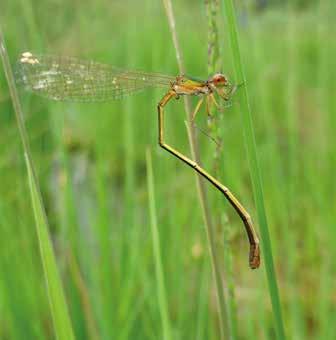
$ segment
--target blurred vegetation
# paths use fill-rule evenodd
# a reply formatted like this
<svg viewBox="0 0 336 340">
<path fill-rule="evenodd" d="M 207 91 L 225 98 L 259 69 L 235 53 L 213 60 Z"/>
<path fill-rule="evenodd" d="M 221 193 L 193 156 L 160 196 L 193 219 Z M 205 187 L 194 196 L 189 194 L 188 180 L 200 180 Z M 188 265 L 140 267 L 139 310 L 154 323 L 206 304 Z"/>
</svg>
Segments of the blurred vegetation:
<svg viewBox="0 0 336 340">
<path fill-rule="evenodd" d="M 150 148 L 153 167 L 153 186 L 171 339 L 218 339 L 218 318 L 211 266 L 193 172 L 157 146 L 157 123 L 156 104 L 164 93 L 154 89 L 117 102 L 97 104 L 74 104 L 53 102 L 22 92 L 22 99 L 30 141 L 47 211 L 54 246 L 76 338 L 83 339 L 162 339 L 162 329 L 148 203 L 147 174 L 145 151 Z M 241 44 L 250 95 L 265 196 L 286 330 L 289 339 L 335 339 L 335 286 L 336 232 L 335 187 L 336 153 L 334 134 L 336 129 L 335 68 L 335 3 L 331 0 L 319 2 L 299 1 L 293 2 L 264 1 L 263 11 L 255 11 L 258 2 L 237 1 Z M 0 18 L 13 66 L 21 52 L 29 50 L 39 53 L 71 55 L 124 67 L 160 72 L 174 75 L 178 73 L 174 50 L 162 4 L 153 0 L 95 1 L 5 0 L 1 7 Z M 0 339 L 54 339 L 54 334 L 38 246 L 23 154 L 4 74 L 0 71 L 0 269 Z M 223 198 L 211 188 L 208 194 L 216 223 L 217 244 L 223 263 L 223 283 L 230 293 L 225 299 L 230 305 L 238 339 L 274 339 L 274 328 L 263 266 L 252 272 L 247 265 L 247 242 L 241 221 Z M 234 100 L 232 104 L 216 121 L 223 148 L 219 159 L 215 158 L 217 145 L 198 131 L 203 165 L 212 172 L 218 166 L 220 179 L 237 195 L 256 221 L 256 216 L 242 131 L 239 103 Z M 174 1 L 178 32 L 188 74 L 207 78 L 207 19 L 204 1 Z M 167 117 L 167 140 L 188 154 L 183 106 L 179 100 L 169 107 Z M 232 60 L 225 21 L 219 21 L 223 70 L 232 77 Z M 196 125 L 207 130 L 207 114 L 199 114 Z"/>
<path fill-rule="evenodd" d="M 304 9 L 309 8 L 316 3 L 312 0 L 261 0 L 248 0 L 248 3 L 252 4 L 256 9 L 260 10 L 264 9 L 268 9 L 272 7 L 277 7 L 275 8 L 283 9 L 287 6 L 292 6 L 297 9 Z"/>
</svg>

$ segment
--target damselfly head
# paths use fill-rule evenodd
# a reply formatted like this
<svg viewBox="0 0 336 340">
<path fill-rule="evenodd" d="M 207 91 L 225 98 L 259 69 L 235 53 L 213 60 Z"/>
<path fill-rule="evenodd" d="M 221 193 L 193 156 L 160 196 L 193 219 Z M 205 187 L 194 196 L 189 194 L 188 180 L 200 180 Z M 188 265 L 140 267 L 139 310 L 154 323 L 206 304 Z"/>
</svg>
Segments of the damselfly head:
<svg viewBox="0 0 336 340">
<path fill-rule="evenodd" d="M 211 77 L 209 78 L 208 83 L 216 87 L 220 87 L 229 86 L 230 84 L 230 83 L 227 77 L 224 75 L 220 73 L 216 73 Z"/>
</svg>

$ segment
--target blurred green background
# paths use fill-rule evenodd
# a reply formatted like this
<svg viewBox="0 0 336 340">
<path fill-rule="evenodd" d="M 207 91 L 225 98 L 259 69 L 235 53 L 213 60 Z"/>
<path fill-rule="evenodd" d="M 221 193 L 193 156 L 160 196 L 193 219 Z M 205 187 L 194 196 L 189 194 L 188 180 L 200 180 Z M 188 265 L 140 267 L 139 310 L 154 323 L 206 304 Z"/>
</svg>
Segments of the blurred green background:
<svg viewBox="0 0 336 340">
<path fill-rule="evenodd" d="M 163 339 L 148 203 L 146 149 L 152 154 L 155 197 L 169 322 L 173 339 L 219 339 L 218 314 L 207 241 L 193 172 L 157 146 L 156 106 L 164 91 L 150 90 L 121 101 L 99 104 L 79 104 L 52 102 L 20 91 L 28 132 L 48 217 L 52 239 L 74 329 L 77 339 Z M 335 208 L 336 132 L 335 68 L 336 52 L 335 2 L 331 0 L 315 1 L 240 1 L 236 2 L 241 46 L 251 103 L 266 206 L 271 235 L 283 314 L 288 339 L 336 339 L 335 306 L 336 212 Z M 178 71 L 173 44 L 162 3 L 156 0 L 132 1 L 4 0 L 1 6 L 0 19 L 13 66 L 23 51 L 76 56 L 128 68 L 178 75 Z M 39 251 L 22 149 L 5 78 L 1 67 L 0 83 L 0 339 L 55 339 Z M 274 339 L 274 327 L 264 267 L 251 272 L 247 262 L 248 247 L 243 225 L 234 211 L 217 191 L 207 185 L 216 232 L 217 248 L 222 262 L 223 276 L 232 325 L 237 339 Z M 222 141 L 220 156 L 216 157 L 216 144 L 197 130 L 203 164 L 236 194 L 257 223 L 238 103 L 233 99 L 232 105 L 209 126 L 205 112 L 198 116 L 197 125 Z M 204 1 L 173 1 L 179 37 L 188 74 L 207 79 L 208 26 Z M 170 105 L 167 116 L 167 141 L 186 153 L 189 151 L 182 100 Z M 220 49 L 224 72 L 233 78 L 232 57 L 221 6 L 219 13 Z"/>
</svg>

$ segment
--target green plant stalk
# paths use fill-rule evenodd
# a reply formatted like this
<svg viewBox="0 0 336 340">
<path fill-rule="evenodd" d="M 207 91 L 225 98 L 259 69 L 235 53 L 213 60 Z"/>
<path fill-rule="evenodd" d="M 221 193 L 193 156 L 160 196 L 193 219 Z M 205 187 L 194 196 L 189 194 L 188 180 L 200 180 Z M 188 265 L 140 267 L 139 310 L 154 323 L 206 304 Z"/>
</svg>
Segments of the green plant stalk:
<svg viewBox="0 0 336 340">
<path fill-rule="evenodd" d="M 208 30 L 208 50 L 207 48 L 208 56 L 208 75 L 214 74 L 214 73 L 219 71 L 221 66 L 220 54 L 219 50 L 219 39 L 217 19 L 218 15 L 219 5 L 219 0 L 205 0 L 205 5 L 207 14 Z"/>
<path fill-rule="evenodd" d="M 232 261 L 232 250 L 230 246 L 230 241 L 226 234 L 228 228 L 228 224 L 224 222 L 223 216 L 225 215 L 225 211 L 217 204 L 212 206 L 215 211 L 216 216 L 219 216 L 217 223 L 219 223 L 224 232 L 219 236 L 224 238 L 224 249 L 225 253 L 224 260 L 224 264 L 227 281 L 226 308 L 227 312 L 227 322 L 229 326 L 230 334 L 232 340 L 237 339 L 237 328 L 235 294 L 235 290 Z M 208 75 L 212 75 L 222 69 L 222 61 L 220 55 L 220 45 L 218 21 L 220 5 L 219 0 L 205 0 L 205 4 L 207 16 L 208 46 L 207 50 L 208 58 Z M 220 164 L 222 160 L 221 157 L 223 149 L 222 137 L 220 123 L 220 117 L 223 113 L 218 111 L 212 116 L 208 118 L 208 127 L 211 134 L 219 143 L 216 147 L 213 162 L 213 166 L 215 177 L 220 178 L 222 172 L 224 172 L 223 168 Z"/>
<path fill-rule="evenodd" d="M 28 176 L 29 185 L 34 213 L 39 244 L 42 261 L 46 282 L 54 327 L 57 339 L 62 340 L 70 340 L 74 339 L 72 327 L 61 282 L 59 275 L 51 241 L 48 229 L 48 223 L 45 212 L 37 178 L 34 169 L 31 155 L 21 107 L 5 44 L 1 28 L 0 26 L 0 53 L 15 113 L 20 136 L 23 147 Z"/>
<path fill-rule="evenodd" d="M 265 209 L 261 179 L 257 155 L 255 139 L 253 128 L 251 109 L 250 108 L 247 88 L 246 84 L 240 92 L 240 105 L 242 113 L 243 128 L 248 159 L 257 211 L 260 228 L 262 249 L 264 253 L 264 258 L 270 296 L 273 310 L 276 335 L 278 340 L 285 340 L 285 334 L 281 310 L 279 294 L 273 259 L 271 243 Z M 234 8 L 232 0 L 223 0 L 223 4 L 225 11 L 224 15 L 227 19 L 233 56 L 235 74 L 237 83 L 246 83 L 241 57 Z"/>
<path fill-rule="evenodd" d="M 265 87 L 265 75 L 261 71 L 254 79 L 253 88 L 254 86 L 255 93 L 264 93 L 258 100 L 258 109 L 262 114 L 264 125 L 268 127 L 268 141 L 274 145 L 278 144 L 276 127 L 274 123 L 272 115 L 267 113 L 272 111 L 274 104 L 272 101 L 272 95 L 273 89 L 271 86 Z M 246 38 L 249 42 L 248 50 L 250 51 L 249 61 L 253 64 L 263 63 L 265 59 L 265 53 L 267 53 L 264 48 L 264 44 L 261 37 L 263 33 L 260 30 L 258 25 L 257 27 L 254 22 L 250 26 Z M 288 212 L 286 199 L 281 190 L 277 190 L 272 197 L 272 202 L 276 205 L 278 210 L 284 212 Z M 269 160 L 275 169 L 280 169 L 282 160 L 280 153 L 274 152 Z M 268 312 L 261 303 L 256 309 L 255 312 L 259 314 L 260 323 L 266 322 Z M 268 180 L 275 183 L 280 184 L 281 180 L 277 171 L 275 171 L 271 174 L 269 174 Z M 281 226 L 288 222 L 288 213 L 282 213 L 278 222 Z M 258 291 L 258 298 L 263 299 L 264 295 L 262 291 Z M 248 336 L 252 336 L 254 333 L 254 329 L 250 326 L 250 331 Z M 277 240 L 274 240 L 275 248 L 277 245 Z M 289 242 L 281 246 L 289 246 Z M 245 10 L 251 11 L 251 9 L 245 8 Z M 283 188 L 283 191 L 288 189 Z"/>
<path fill-rule="evenodd" d="M 156 275 L 157 287 L 158 299 L 160 312 L 163 331 L 163 339 L 168 340 L 172 339 L 171 334 L 171 329 L 168 312 L 168 307 L 166 295 L 166 291 L 164 281 L 164 277 L 162 261 L 160 241 L 157 223 L 157 219 L 155 202 L 154 185 L 153 170 L 152 165 L 151 154 L 149 148 L 147 148 L 146 153 L 147 181 L 149 201 L 149 209 L 152 239 L 153 248 L 154 254 Z"/>
<path fill-rule="evenodd" d="M 196 175 L 198 192 L 206 231 L 208 240 L 209 249 L 214 276 L 218 306 L 220 330 L 220 335 L 222 340 L 225 340 L 225 333 L 229 334 L 226 313 L 224 288 L 221 277 L 220 265 L 215 245 L 215 236 L 213 228 L 204 180 L 202 179 L 200 175 Z M 178 40 L 174 15 L 171 0 L 163 0 L 163 2 L 168 20 L 174 46 L 180 74 L 186 74 L 179 42 Z M 192 113 L 190 99 L 185 97 L 184 100 L 185 110 L 187 117 L 187 124 L 186 122 L 189 143 L 191 151 L 191 156 L 196 162 L 200 163 L 199 150 L 196 137 L 193 129 L 188 122 L 192 122 Z"/>
<path fill-rule="evenodd" d="M 219 0 L 205 0 L 205 5 L 207 17 L 207 26 L 208 36 L 207 57 L 208 61 L 207 66 L 208 75 L 212 75 L 222 69 L 220 54 L 219 36 L 218 21 L 219 4 Z M 216 112 L 215 114 L 208 117 L 207 121 L 210 134 L 218 143 L 215 150 L 214 157 L 213 166 L 214 176 L 219 178 L 219 170 L 220 156 L 222 153 L 222 137 L 220 131 L 219 123 L 221 112 Z M 218 210 L 217 204 L 214 210 Z"/>
</svg>

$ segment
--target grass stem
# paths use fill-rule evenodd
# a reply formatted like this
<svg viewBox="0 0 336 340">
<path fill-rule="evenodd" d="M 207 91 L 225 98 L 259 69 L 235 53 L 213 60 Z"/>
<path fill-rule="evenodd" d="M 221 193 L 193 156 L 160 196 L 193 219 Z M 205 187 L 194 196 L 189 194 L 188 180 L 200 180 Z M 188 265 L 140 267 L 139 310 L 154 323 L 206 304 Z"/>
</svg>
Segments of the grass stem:
<svg viewBox="0 0 336 340">
<path fill-rule="evenodd" d="M 253 129 L 252 116 L 249 101 L 247 86 L 241 58 L 236 20 L 234 8 L 232 0 L 223 0 L 225 12 L 224 14 L 227 20 L 233 56 L 235 74 L 237 83 L 244 83 L 245 85 L 240 92 L 240 106 L 242 113 L 242 117 L 244 134 L 253 188 L 261 234 L 261 242 L 262 246 L 270 296 L 273 310 L 275 327 L 277 339 L 281 340 L 285 339 L 285 334 L 281 310 L 279 294 L 276 276 L 273 260 L 271 241 L 269 233 L 263 195 L 262 184 L 257 155 L 255 138 Z"/>
<path fill-rule="evenodd" d="M 225 334 L 228 334 L 228 330 L 225 305 L 224 296 L 224 288 L 222 283 L 220 267 L 215 245 L 215 236 L 210 215 L 210 211 L 204 180 L 198 175 L 196 175 L 198 193 L 203 215 L 203 218 L 207 234 L 209 248 L 215 281 L 216 292 L 218 305 L 221 340 L 225 338 Z M 183 61 L 182 53 L 178 39 L 175 20 L 171 0 L 163 0 L 164 5 L 171 33 L 180 74 L 185 74 L 185 69 Z M 199 150 L 194 130 L 189 123 L 187 123 L 188 138 L 192 157 L 197 163 L 200 163 Z M 185 110 L 187 117 L 187 122 L 193 121 L 192 120 L 192 114 L 190 98 L 184 97 Z"/>
</svg>

